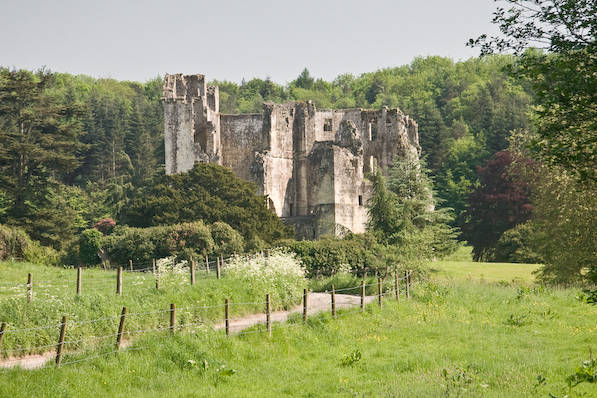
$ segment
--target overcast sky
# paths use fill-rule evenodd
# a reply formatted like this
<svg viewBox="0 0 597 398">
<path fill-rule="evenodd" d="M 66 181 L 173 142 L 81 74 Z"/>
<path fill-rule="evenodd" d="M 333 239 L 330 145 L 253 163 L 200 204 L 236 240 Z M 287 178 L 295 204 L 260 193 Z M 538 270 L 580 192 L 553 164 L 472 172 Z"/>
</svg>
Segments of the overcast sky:
<svg viewBox="0 0 597 398">
<path fill-rule="evenodd" d="M 497 4 L 492 0 L 280 0 L 211 0 L 174 0 L 166 1 L 144 0 L 0 0 L 0 66 L 32 69 L 45 66 L 55 71 L 141 81 L 166 73 L 204 73 L 210 79 L 239 81 L 243 78 L 268 77 L 279 83 L 291 82 L 306 66 L 312 75 L 330 80 L 342 73 L 356 74 L 409 63 L 417 56 L 442 55 L 458 60 L 478 55 L 478 50 L 465 47 L 467 39 L 495 30 L 489 20 Z"/>
</svg>

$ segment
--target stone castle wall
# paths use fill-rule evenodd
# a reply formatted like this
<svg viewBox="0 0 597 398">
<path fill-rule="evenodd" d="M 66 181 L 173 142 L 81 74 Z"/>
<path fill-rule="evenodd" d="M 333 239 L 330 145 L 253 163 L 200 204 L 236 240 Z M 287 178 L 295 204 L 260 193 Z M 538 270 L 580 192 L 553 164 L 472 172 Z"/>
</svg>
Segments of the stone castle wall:
<svg viewBox="0 0 597 398">
<path fill-rule="evenodd" d="M 379 166 L 385 174 L 397 156 L 402 157 L 408 152 L 419 154 L 417 123 L 397 109 L 364 110 L 360 109 L 336 110 L 319 110 L 310 102 L 291 102 L 283 104 L 266 103 L 261 114 L 237 115 L 219 114 L 218 88 L 207 86 L 203 75 L 178 75 L 166 75 L 164 89 L 166 172 L 170 174 L 187 171 L 198 161 L 213 162 L 229 167 L 238 177 L 256 183 L 260 194 L 267 196 L 270 207 L 277 215 L 294 224 L 299 236 L 313 238 L 326 234 L 338 234 L 347 231 L 364 232 L 367 219 L 366 204 L 370 196 L 371 186 L 365 175 Z"/>
</svg>

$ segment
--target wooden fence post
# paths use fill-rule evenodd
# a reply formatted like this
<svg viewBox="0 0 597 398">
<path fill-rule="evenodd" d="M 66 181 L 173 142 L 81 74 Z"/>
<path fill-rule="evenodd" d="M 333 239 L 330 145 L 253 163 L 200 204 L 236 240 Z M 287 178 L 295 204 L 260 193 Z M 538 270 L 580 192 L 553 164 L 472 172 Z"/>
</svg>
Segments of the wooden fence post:
<svg viewBox="0 0 597 398">
<path fill-rule="evenodd" d="M 56 360 L 55 358 L 56 367 L 60 367 L 65 336 L 66 330 L 66 325 L 67 317 L 63 315 L 60 330 L 59 338 L 56 353 Z"/>
<path fill-rule="evenodd" d="M 170 329 L 173 333 L 175 331 L 176 317 L 176 305 L 173 303 L 171 303 L 170 306 Z"/>
<path fill-rule="evenodd" d="M 220 260 L 220 256 L 217 257 L 216 271 L 217 279 L 220 279 L 221 275 L 221 269 Z"/>
<path fill-rule="evenodd" d="M 271 309 L 270 294 L 266 294 L 266 322 L 268 335 L 270 338 L 272 334 L 271 321 Z"/>
<path fill-rule="evenodd" d="M 152 262 L 153 273 L 155 276 L 156 272 L 156 259 L 154 258 L 153 257 Z"/>
<path fill-rule="evenodd" d="M 394 285 L 396 300 L 399 300 L 399 285 L 398 270 L 396 266 L 394 274 Z"/>
<path fill-rule="evenodd" d="M 123 306 L 122 310 L 118 330 L 116 344 L 116 348 L 119 349 L 121 344 L 121 339 L 124 329 L 125 321 L 127 312 L 127 308 Z"/>
<path fill-rule="evenodd" d="M 408 271 L 404 271 L 405 289 L 405 294 L 407 299 L 410 299 L 410 288 L 408 280 L 409 280 L 408 273 Z"/>
<path fill-rule="evenodd" d="M 307 319 L 308 311 L 308 289 L 304 289 L 303 306 L 303 321 L 304 323 Z"/>
<path fill-rule="evenodd" d="M 77 271 L 76 292 L 76 294 L 80 296 L 81 295 L 82 279 L 82 268 L 78 266 Z"/>
<path fill-rule="evenodd" d="M 129 259 L 129 264 L 130 270 L 132 273 L 133 269 L 133 263 L 131 259 Z"/>
<path fill-rule="evenodd" d="M 195 283 L 195 264 L 194 259 L 191 259 L 190 270 L 190 281 L 191 285 L 194 285 Z"/>
<path fill-rule="evenodd" d="M 332 317 L 336 318 L 336 310 L 335 295 L 335 291 L 333 283 L 331 286 L 331 307 Z"/>
<path fill-rule="evenodd" d="M 382 308 L 383 290 L 382 278 L 378 277 L 378 301 L 380 309 Z"/>
<path fill-rule="evenodd" d="M 361 311 L 364 312 L 365 306 L 365 280 L 364 278 L 361 282 L 361 298 L 360 303 L 361 307 Z"/>
<path fill-rule="evenodd" d="M 230 336 L 230 328 L 229 309 L 229 300 L 227 297 L 225 300 L 225 322 L 226 336 Z"/>
<path fill-rule="evenodd" d="M 206 273 L 209 273 L 210 272 L 209 263 L 209 257 L 206 253 L 205 257 L 205 261 Z"/>
<path fill-rule="evenodd" d="M 155 288 L 158 289 L 160 288 L 160 283 L 159 276 L 157 270 L 157 260 L 155 259 L 153 259 L 153 272 L 155 279 Z"/>
<path fill-rule="evenodd" d="M 121 267 L 119 267 L 117 271 L 117 280 L 116 293 L 121 296 L 122 294 L 122 274 L 123 268 Z"/>
<path fill-rule="evenodd" d="M 33 296 L 33 280 L 32 273 L 28 273 L 27 289 L 28 295 L 28 302 L 32 302 Z"/>
<path fill-rule="evenodd" d="M 412 290 L 412 279 L 411 281 L 412 270 L 409 270 L 408 273 L 408 280 L 409 294 L 409 298 L 410 298 Z"/>
<path fill-rule="evenodd" d="M 7 326 L 6 322 L 3 322 L 0 327 L 0 348 L 2 347 L 2 343 L 5 331 Z"/>
</svg>

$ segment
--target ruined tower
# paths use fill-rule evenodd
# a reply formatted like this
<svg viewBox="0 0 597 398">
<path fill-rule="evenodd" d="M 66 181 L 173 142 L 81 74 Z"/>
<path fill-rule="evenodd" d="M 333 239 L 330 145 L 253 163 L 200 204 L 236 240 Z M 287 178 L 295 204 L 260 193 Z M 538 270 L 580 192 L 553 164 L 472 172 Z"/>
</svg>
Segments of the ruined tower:
<svg viewBox="0 0 597 398">
<path fill-rule="evenodd" d="M 270 209 L 295 227 L 298 237 L 315 238 L 325 234 L 341 234 L 347 231 L 364 232 L 367 219 L 366 203 L 370 196 L 372 186 L 365 176 L 379 166 L 385 174 L 395 158 L 411 153 L 418 155 L 419 151 L 417 124 L 399 110 L 385 107 L 378 110 L 351 109 L 343 110 L 318 110 L 310 101 L 291 102 L 283 104 L 265 103 L 261 114 L 231 115 L 219 113 L 218 88 L 207 86 L 203 75 L 166 75 L 163 88 L 164 96 L 166 172 L 170 174 L 187 171 L 197 162 L 213 162 L 230 168 L 239 177 L 256 184 L 260 194 L 267 196 Z"/>
</svg>

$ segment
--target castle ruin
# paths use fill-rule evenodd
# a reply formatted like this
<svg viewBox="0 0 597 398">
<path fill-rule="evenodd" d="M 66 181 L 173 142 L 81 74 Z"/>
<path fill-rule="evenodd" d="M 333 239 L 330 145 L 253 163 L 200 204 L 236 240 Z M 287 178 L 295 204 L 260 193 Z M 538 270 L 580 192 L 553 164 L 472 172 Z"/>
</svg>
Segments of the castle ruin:
<svg viewBox="0 0 597 398">
<path fill-rule="evenodd" d="M 409 153 L 420 154 L 417 123 L 397 109 L 384 107 L 378 110 L 351 109 L 341 110 L 319 110 L 310 102 L 299 101 L 282 104 L 264 103 L 262 113 L 234 115 L 219 113 L 219 87 L 207 86 L 205 75 L 165 75 L 163 90 L 165 125 L 165 156 L 167 174 L 184 172 L 192 168 L 195 162 L 212 162 L 230 168 L 238 177 L 256 184 L 259 193 L 266 197 L 271 210 L 295 227 L 298 237 L 313 239 L 326 234 L 341 234 L 347 231 L 358 233 L 364 232 L 367 220 L 366 204 L 371 194 L 371 183 L 365 176 L 379 167 L 385 175 L 395 158 L 405 156 Z"/>
</svg>

